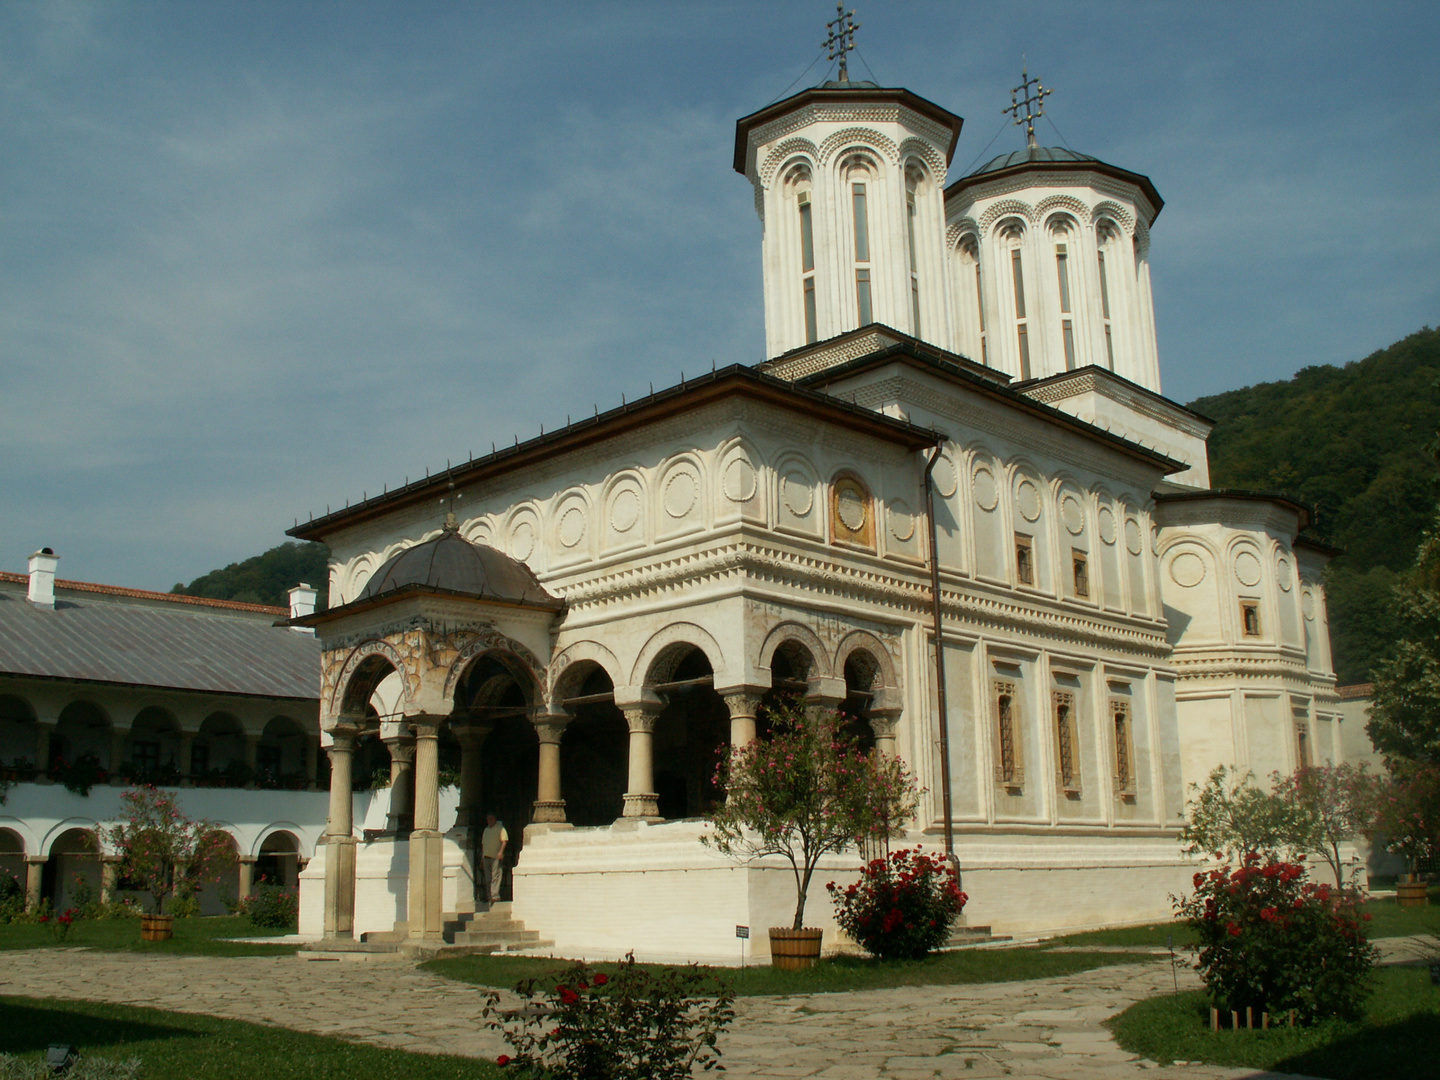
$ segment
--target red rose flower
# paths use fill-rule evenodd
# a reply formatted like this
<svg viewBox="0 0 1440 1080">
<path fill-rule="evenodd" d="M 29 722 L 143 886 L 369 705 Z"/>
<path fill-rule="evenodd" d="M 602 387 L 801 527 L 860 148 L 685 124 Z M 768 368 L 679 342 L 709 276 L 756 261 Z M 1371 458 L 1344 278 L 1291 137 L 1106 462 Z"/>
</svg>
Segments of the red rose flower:
<svg viewBox="0 0 1440 1080">
<path fill-rule="evenodd" d="M 509 1055 L 502 1054 L 496 1058 L 496 1064 L 503 1067 L 508 1065 L 512 1059 Z"/>
<path fill-rule="evenodd" d="M 573 1004 L 578 1001 L 578 994 L 573 990 L 565 986 L 558 986 L 557 992 L 562 1004 L 569 1005 Z"/>
<path fill-rule="evenodd" d="M 597 974 L 594 978 L 594 985 L 598 987 L 606 985 L 608 982 L 608 976 L 602 973 L 603 974 Z"/>
</svg>

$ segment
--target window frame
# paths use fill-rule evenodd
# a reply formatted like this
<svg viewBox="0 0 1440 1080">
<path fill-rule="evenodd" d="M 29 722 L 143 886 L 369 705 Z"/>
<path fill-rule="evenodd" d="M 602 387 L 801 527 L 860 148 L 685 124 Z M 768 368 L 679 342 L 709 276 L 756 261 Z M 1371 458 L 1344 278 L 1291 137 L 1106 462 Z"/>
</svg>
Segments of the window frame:
<svg viewBox="0 0 1440 1080">
<path fill-rule="evenodd" d="M 992 685 L 993 718 L 995 739 L 994 772 L 996 784 L 1013 794 L 1020 791 L 1024 784 L 1023 718 L 1017 681 L 997 677 Z"/>
<path fill-rule="evenodd" d="M 1082 780 L 1079 747 L 1079 730 L 1076 714 L 1076 694 L 1068 690 L 1054 689 L 1052 693 L 1052 718 L 1055 737 L 1057 787 L 1066 797 L 1079 798 L 1082 792 Z"/>
</svg>

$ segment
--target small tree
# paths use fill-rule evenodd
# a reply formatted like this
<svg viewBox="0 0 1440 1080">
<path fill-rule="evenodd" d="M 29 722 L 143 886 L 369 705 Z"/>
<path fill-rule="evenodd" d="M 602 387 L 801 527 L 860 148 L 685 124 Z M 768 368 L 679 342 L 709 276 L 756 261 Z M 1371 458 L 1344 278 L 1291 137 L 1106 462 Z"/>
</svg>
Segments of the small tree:
<svg viewBox="0 0 1440 1080">
<path fill-rule="evenodd" d="M 1420 861 L 1440 856 L 1440 766 L 1396 763 L 1391 777 L 1380 782 L 1375 788 L 1370 833 L 1373 841 L 1383 842 L 1389 850 L 1404 856 L 1411 879 L 1417 874 Z"/>
<path fill-rule="evenodd" d="M 1337 886 L 1344 886 L 1340 845 L 1354 840 L 1367 832 L 1373 814 L 1375 779 L 1361 766 L 1343 765 L 1305 768 L 1286 778 L 1274 773 L 1274 794 L 1290 808 L 1286 817 L 1293 832 L 1288 838 L 1291 848 L 1320 855 L 1330 865 Z"/>
<path fill-rule="evenodd" d="M 1297 809 L 1284 799 L 1252 785 L 1253 773 L 1240 774 L 1237 770 L 1219 766 L 1209 776 L 1204 785 L 1193 785 L 1189 819 L 1181 831 L 1180 839 L 1187 853 L 1237 861 L 1252 852 L 1275 855 L 1295 847 L 1294 839 L 1301 830 Z"/>
<path fill-rule="evenodd" d="M 1395 587 L 1391 614 L 1401 636 L 1374 669 L 1374 697 L 1366 730 L 1374 746 L 1393 764 L 1401 760 L 1440 766 L 1440 514 L 1422 540 L 1413 566 Z"/>
<path fill-rule="evenodd" d="M 120 823 L 106 830 L 107 839 L 121 857 L 120 870 L 124 877 L 152 896 L 157 914 L 164 910 L 164 900 L 188 882 L 198 883 L 217 880 L 234 862 L 234 852 L 226 836 L 210 822 L 190 820 L 180 809 L 174 795 L 151 786 L 128 788 L 121 796 Z"/>
<path fill-rule="evenodd" d="M 902 822 L 914 815 L 919 793 L 900 760 L 866 753 L 841 734 L 841 718 L 833 712 L 808 711 L 792 701 L 769 710 L 770 738 L 753 742 L 721 760 L 716 781 L 726 791 L 725 803 L 714 812 L 713 829 L 704 842 L 742 863 L 766 856 L 785 857 L 792 869 L 798 894 L 792 929 L 803 929 L 807 894 L 816 867 L 823 855 L 840 852 L 861 838 L 897 836 Z"/>
</svg>

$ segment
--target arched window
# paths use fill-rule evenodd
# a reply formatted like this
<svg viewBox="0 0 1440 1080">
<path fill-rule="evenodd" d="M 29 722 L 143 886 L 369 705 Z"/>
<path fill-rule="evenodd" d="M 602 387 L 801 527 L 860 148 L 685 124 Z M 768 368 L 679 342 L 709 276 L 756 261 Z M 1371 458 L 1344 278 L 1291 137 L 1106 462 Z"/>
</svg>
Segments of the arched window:
<svg viewBox="0 0 1440 1080">
<path fill-rule="evenodd" d="M 974 234 L 968 233 L 960 240 L 959 248 L 962 258 L 962 265 L 968 262 L 973 264 L 973 274 L 975 301 L 978 323 L 981 362 L 988 367 L 988 346 L 986 334 L 986 327 L 983 280 L 979 253 L 978 240 Z"/>
<path fill-rule="evenodd" d="M 1115 367 L 1111 316 L 1111 305 L 1106 257 L 1107 251 L 1119 236 L 1118 226 L 1110 219 L 1102 218 L 1096 222 L 1097 264 L 1101 304 L 1101 311 L 1108 369 L 1113 371 Z"/>
<path fill-rule="evenodd" d="M 917 165 L 912 164 L 906 168 L 906 209 L 908 264 L 911 299 L 912 327 L 912 334 L 918 338 L 921 333 L 921 324 L 919 290 L 918 255 L 916 239 L 917 193 L 924 179 L 924 174 Z"/>
<path fill-rule="evenodd" d="M 995 754 L 995 776 L 997 783 L 1009 789 L 1017 789 L 1023 785 L 1024 779 L 1021 736 L 1016 684 L 1007 680 L 996 680 L 993 687 L 995 707 L 996 739 Z"/>
<path fill-rule="evenodd" d="M 1056 760 L 1057 782 L 1061 790 L 1067 794 L 1078 794 L 1080 786 L 1080 777 L 1077 761 L 1077 731 L 1074 694 L 1067 691 L 1055 690 L 1053 696 L 1057 756 Z"/>
<path fill-rule="evenodd" d="M 1002 245 L 1009 258 L 1014 308 L 1020 379 L 1029 379 L 1031 368 L 1028 317 L 1026 300 L 1022 251 L 1024 236 L 1024 224 L 1017 218 L 1008 218 L 999 226 Z"/>
<path fill-rule="evenodd" d="M 799 222 L 799 238 L 801 262 L 801 286 L 806 338 L 806 344 L 815 342 L 818 338 L 815 286 L 815 265 L 811 174 L 807 166 L 797 164 L 786 177 L 787 187 L 795 199 Z"/>
<path fill-rule="evenodd" d="M 1072 308 L 1070 254 L 1076 233 L 1073 220 L 1066 215 L 1060 214 L 1050 219 L 1050 236 L 1053 247 L 1056 267 L 1062 341 L 1066 370 L 1072 370 L 1077 366 L 1076 357 Z"/>
<path fill-rule="evenodd" d="M 875 321 L 875 310 L 871 288 L 870 213 L 870 198 L 876 174 L 875 163 L 861 153 L 845 159 L 840 169 L 850 190 L 850 230 L 854 238 L 855 310 L 860 327 Z"/>
</svg>

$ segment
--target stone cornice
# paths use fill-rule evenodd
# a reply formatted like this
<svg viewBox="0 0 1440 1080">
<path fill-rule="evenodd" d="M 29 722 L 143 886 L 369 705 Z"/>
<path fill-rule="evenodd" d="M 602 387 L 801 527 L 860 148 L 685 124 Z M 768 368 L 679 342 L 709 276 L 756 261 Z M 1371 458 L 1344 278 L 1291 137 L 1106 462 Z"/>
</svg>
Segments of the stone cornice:
<svg viewBox="0 0 1440 1080">
<path fill-rule="evenodd" d="M 992 181 L 978 182 L 946 197 L 947 218 L 974 215 L 972 209 L 977 203 L 1022 191 L 1049 188 L 1087 188 L 1108 196 L 1124 200 L 1134 205 L 1142 220 L 1152 220 L 1159 214 L 1138 186 L 1112 178 L 1097 170 L 1091 171 L 1078 164 L 1075 170 L 1034 172 L 998 177 Z M 1137 229 L 1134 220 L 1123 223 L 1133 235 Z"/>
<path fill-rule="evenodd" d="M 919 570 L 908 573 L 897 565 L 891 573 L 842 563 L 773 546 L 742 541 L 615 573 L 582 580 L 563 592 L 572 612 L 578 614 L 608 603 L 728 578 L 772 583 L 851 602 L 872 603 L 905 612 L 910 618 L 926 615 L 930 609 L 930 591 Z M 1075 613 L 1046 611 L 1041 608 L 960 591 L 942 587 L 942 605 L 949 629 L 986 628 L 1127 653 L 1153 659 L 1167 658 L 1171 651 L 1161 631 L 1104 622 Z"/>
<path fill-rule="evenodd" d="M 1078 371 L 1066 377 L 1046 380 L 1033 386 L 1018 386 L 1018 390 L 1039 401 L 1050 404 L 1072 399 L 1084 393 L 1095 393 L 1121 404 L 1140 414 L 1194 437 L 1205 439 L 1213 428 L 1213 424 L 1202 419 L 1194 413 L 1100 369 Z"/>
</svg>

